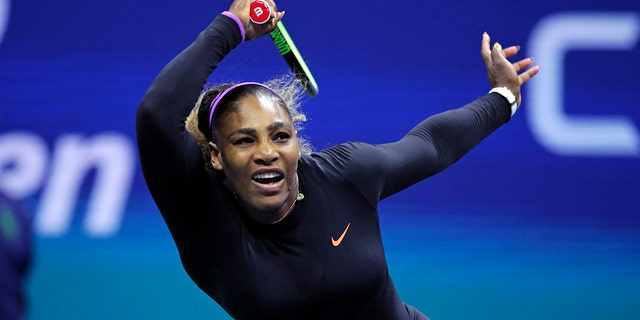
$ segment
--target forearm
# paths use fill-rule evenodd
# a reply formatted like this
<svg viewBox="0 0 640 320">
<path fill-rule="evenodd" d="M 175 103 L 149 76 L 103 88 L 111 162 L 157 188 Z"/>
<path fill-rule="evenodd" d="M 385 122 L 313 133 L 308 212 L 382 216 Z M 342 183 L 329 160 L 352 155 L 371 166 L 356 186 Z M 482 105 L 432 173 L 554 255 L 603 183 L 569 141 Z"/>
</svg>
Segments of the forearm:
<svg viewBox="0 0 640 320">
<path fill-rule="evenodd" d="M 430 117 L 419 124 L 398 142 L 387 144 L 381 146 L 390 154 L 395 156 L 387 158 L 387 182 L 384 189 L 383 197 L 397 192 L 411 185 L 429 177 L 443 170 L 461 158 L 476 146 L 485 138 L 510 119 L 510 107 L 506 100 L 497 94 L 490 94 L 479 98 L 461 108 L 444 112 Z"/>
<path fill-rule="evenodd" d="M 374 204 L 379 200 L 402 190 L 441 171 L 459 159 L 510 118 L 510 106 L 504 98 L 497 94 L 489 94 L 476 100 L 461 108 L 434 115 L 423 121 L 397 142 L 375 145 L 363 143 L 346 143 L 324 150 L 320 154 L 346 177 Z"/>
<path fill-rule="evenodd" d="M 177 190 L 183 190 L 192 184 L 193 176 L 204 172 L 203 160 L 198 145 L 186 130 L 184 121 L 194 106 L 208 77 L 225 55 L 241 42 L 241 34 L 235 21 L 225 16 L 218 16 L 197 38 L 194 42 L 171 61 L 156 77 L 143 99 L 138 109 L 136 121 L 136 128 L 140 161 L 145 179 L 154 198 L 158 200 L 167 194 L 175 194 Z"/>
<path fill-rule="evenodd" d="M 432 166 L 443 169 L 455 162 L 481 142 L 485 138 L 510 119 L 510 108 L 506 100 L 497 94 L 490 94 L 479 98 L 460 108 L 448 111 L 432 116 L 425 120 L 408 133 L 406 137 L 415 137 L 420 138 L 414 144 L 422 144 L 432 155 Z M 413 146 L 419 149 L 419 145 Z"/>
<path fill-rule="evenodd" d="M 194 105 L 209 76 L 225 56 L 242 41 L 241 33 L 235 21 L 225 16 L 220 15 L 204 30 L 200 33 L 195 41 L 178 55 L 168 64 L 163 69 L 155 79 L 141 102 L 138 112 L 138 122 L 145 121 L 157 121 L 165 129 L 176 128 L 176 122 L 182 122 L 190 112 Z"/>
</svg>

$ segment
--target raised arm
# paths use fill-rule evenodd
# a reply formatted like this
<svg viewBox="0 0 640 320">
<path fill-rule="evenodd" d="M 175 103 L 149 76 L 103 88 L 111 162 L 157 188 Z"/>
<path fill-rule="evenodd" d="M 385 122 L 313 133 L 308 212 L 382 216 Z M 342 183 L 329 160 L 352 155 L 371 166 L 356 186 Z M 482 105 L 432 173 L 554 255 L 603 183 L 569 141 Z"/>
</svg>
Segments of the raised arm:
<svg viewBox="0 0 640 320">
<path fill-rule="evenodd" d="M 198 145 L 185 128 L 185 120 L 194 106 L 208 78 L 223 58 L 233 49 L 244 41 L 255 39 L 273 30 L 285 12 L 274 12 L 271 22 L 263 25 L 254 25 L 249 18 L 249 8 L 250 0 L 235 0 L 227 11 L 217 16 L 207 28 L 201 32 L 194 42 L 173 59 L 157 76 L 146 93 L 137 111 L 136 126 L 138 144 L 142 169 L 149 188 L 156 202 L 161 202 L 163 198 L 176 200 L 178 190 L 186 192 L 185 188 L 196 188 L 192 180 L 205 172 L 202 158 Z M 271 2 L 273 9 L 276 3 Z"/>
<path fill-rule="evenodd" d="M 151 189 L 155 187 L 154 179 L 171 176 L 185 176 L 188 169 L 198 167 L 197 163 L 201 161 L 198 146 L 186 130 L 184 121 L 194 106 L 203 87 L 209 76 L 223 58 L 234 48 L 242 42 L 242 33 L 234 19 L 219 14 L 206 29 L 201 32 L 195 41 L 167 64 L 151 84 L 138 108 L 136 122 L 137 138 L 143 172 Z"/>
<path fill-rule="evenodd" d="M 520 87 L 539 72 L 539 66 L 531 67 L 534 58 L 527 58 L 511 64 L 507 59 L 518 53 L 519 47 L 514 46 L 504 49 L 497 43 L 491 49 L 489 45 L 490 39 L 486 32 L 482 37 L 481 54 L 486 66 L 489 82 L 492 88 L 506 88 L 512 94 L 516 104 L 513 108 L 511 103 L 503 91 L 488 94 L 460 108 L 435 115 L 423 121 L 397 142 L 379 145 L 356 145 L 356 147 L 343 146 L 344 150 L 336 150 L 341 154 L 346 155 L 351 161 L 343 161 L 343 171 L 355 184 L 363 189 L 363 193 L 380 199 L 393 194 L 443 170 L 458 160 L 503 124 L 507 122 L 520 104 Z"/>
</svg>

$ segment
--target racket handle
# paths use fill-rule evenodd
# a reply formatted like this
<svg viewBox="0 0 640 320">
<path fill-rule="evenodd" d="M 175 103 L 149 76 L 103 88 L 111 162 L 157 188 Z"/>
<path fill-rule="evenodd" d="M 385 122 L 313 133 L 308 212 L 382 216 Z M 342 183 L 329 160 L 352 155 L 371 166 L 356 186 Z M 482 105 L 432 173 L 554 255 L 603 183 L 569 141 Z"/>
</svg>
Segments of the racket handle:
<svg viewBox="0 0 640 320">
<path fill-rule="evenodd" d="M 268 22 L 271 18 L 271 9 L 268 3 L 264 1 L 260 0 L 255 0 L 250 3 L 250 19 L 252 23 L 259 24 L 264 24 Z"/>
</svg>

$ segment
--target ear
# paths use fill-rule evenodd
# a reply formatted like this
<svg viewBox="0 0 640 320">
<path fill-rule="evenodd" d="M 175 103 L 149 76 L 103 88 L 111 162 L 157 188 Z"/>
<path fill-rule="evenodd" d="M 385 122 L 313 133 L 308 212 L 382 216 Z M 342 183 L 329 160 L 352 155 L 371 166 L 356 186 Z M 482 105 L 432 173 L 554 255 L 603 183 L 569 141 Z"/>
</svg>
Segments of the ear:
<svg viewBox="0 0 640 320">
<path fill-rule="evenodd" d="M 209 148 L 211 159 L 211 163 L 214 169 L 217 170 L 223 170 L 222 162 L 221 160 L 219 148 L 218 149 L 217 145 L 212 142 L 209 142 Z"/>
</svg>

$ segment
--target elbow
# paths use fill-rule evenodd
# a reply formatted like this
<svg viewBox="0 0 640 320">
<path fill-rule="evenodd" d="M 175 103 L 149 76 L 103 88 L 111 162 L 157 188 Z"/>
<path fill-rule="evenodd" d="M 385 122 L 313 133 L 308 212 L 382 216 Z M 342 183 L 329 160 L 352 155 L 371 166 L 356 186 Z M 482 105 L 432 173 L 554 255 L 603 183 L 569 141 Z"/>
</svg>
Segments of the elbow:
<svg viewBox="0 0 640 320">
<path fill-rule="evenodd" d="M 136 137 L 138 141 L 138 144 L 140 144 L 141 140 L 149 140 L 145 138 L 155 135 L 153 134 L 160 129 L 159 121 L 156 109 L 155 104 L 150 101 L 144 98 L 138 107 L 136 114 L 135 126 L 136 132 Z"/>
<path fill-rule="evenodd" d="M 138 108 L 136 112 L 136 129 L 139 133 L 145 126 L 152 122 L 153 116 L 152 106 L 147 101 L 143 99 Z"/>
<path fill-rule="evenodd" d="M 158 125 L 153 125 L 159 122 L 160 117 L 160 113 L 163 108 L 164 103 L 170 99 L 170 89 L 162 87 L 154 83 L 145 94 L 137 108 L 136 115 L 136 127 L 138 131 L 145 128 L 149 129 Z"/>
</svg>

